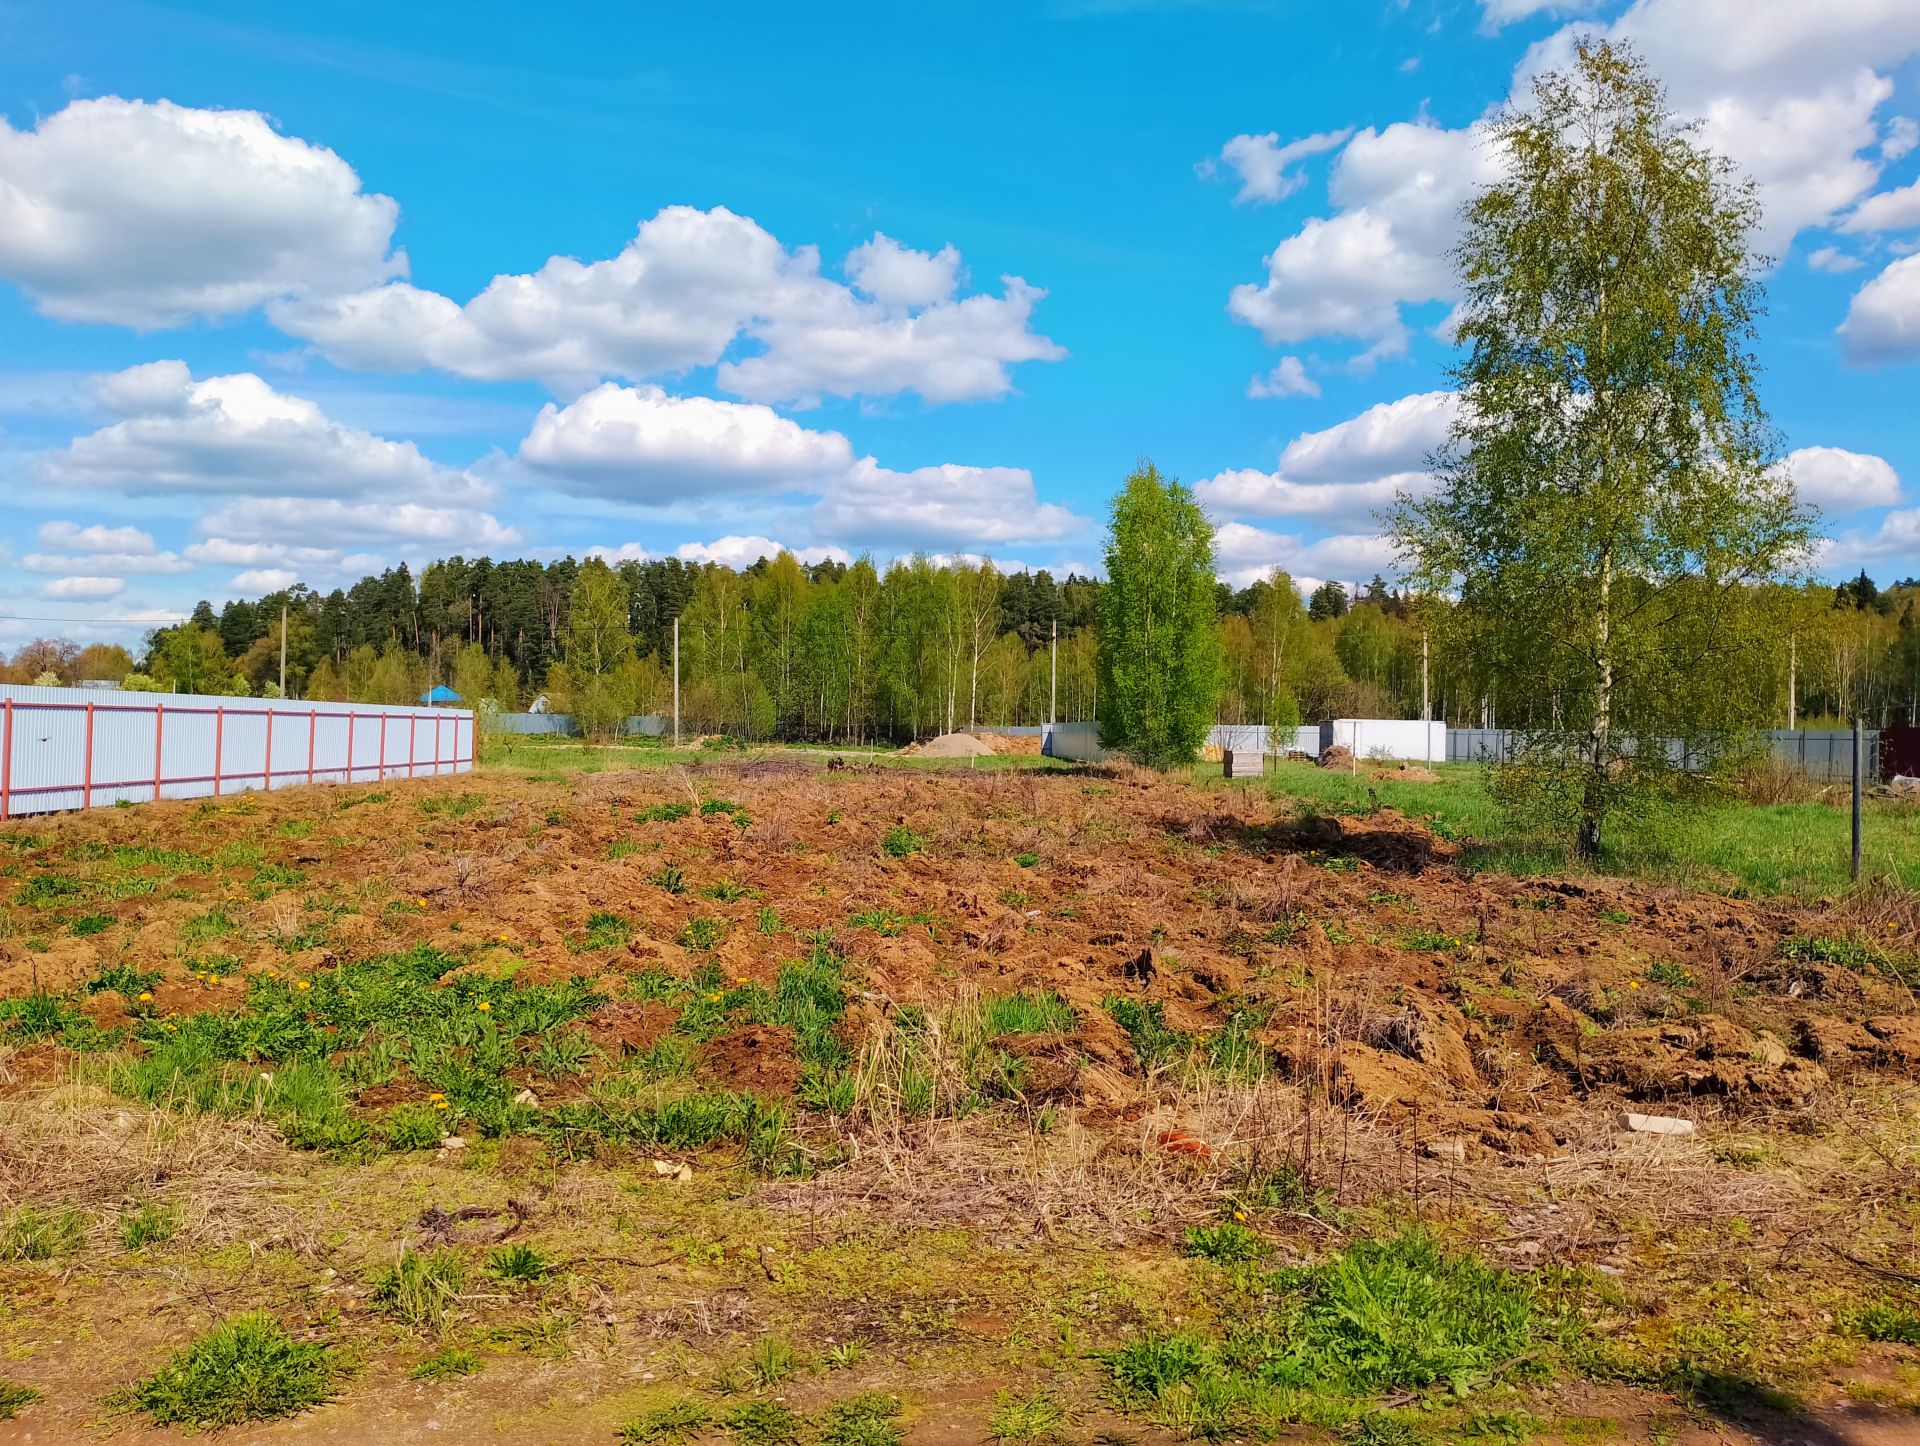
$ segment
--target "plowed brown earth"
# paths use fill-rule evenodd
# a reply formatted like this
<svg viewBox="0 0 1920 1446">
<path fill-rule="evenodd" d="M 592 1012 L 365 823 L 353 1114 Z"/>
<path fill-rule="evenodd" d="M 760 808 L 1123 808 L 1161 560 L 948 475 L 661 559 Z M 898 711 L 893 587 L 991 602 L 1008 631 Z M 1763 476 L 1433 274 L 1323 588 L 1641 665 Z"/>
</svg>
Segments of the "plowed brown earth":
<svg viewBox="0 0 1920 1446">
<path fill-rule="evenodd" d="M 1561 1208 L 1513 1178 L 1462 1204 L 1463 1182 L 1591 1159 L 1622 1108 L 1697 1120 L 1710 1135 L 1819 1133 L 1838 1105 L 1868 1100 L 1913 1132 L 1920 1015 L 1898 975 L 1824 962 L 1787 941 L 1851 936 L 1859 921 L 1813 907 L 1694 894 L 1598 877 L 1573 882 L 1467 873 L 1449 844 L 1402 816 L 1301 817 L 1260 793 L 1175 782 L 1122 770 L 1083 775 L 816 767 L 780 761 L 586 776 L 562 783 L 493 776 L 370 789 L 306 789 L 208 804 L 166 804 L 36 821 L 4 831 L 0 998 L 76 987 L 115 964 L 166 970 L 152 1007 L 171 1015 L 237 1006 L 251 970 L 305 976 L 336 963 L 430 943 L 473 969 L 535 982 L 598 974 L 614 997 L 585 1026 L 611 1068 L 673 1030 L 674 1008 L 622 997 L 627 976 L 652 968 L 685 977 L 705 955 L 686 932 L 700 918 L 725 926 L 710 955 L 729 981 L 772 982 L 803 936 L 833 942 L 855 997 L 844 1031 L 856 1043 L 909 1005 L 937 1011 L 966 994 L 1057 992 L 1079 1021 L 1070 1038 L 1014 1041 L 1031 1104 L 1067 1112 L 1099 1158 L 1146 1156 L 1170 1202 L 1179 1170 L 1204 1185 L 1229 1131 L 1146 1069 L 1108 1006 L 1116 997 L 1158 1007 L 1165 1027 L 1200 1042 L 1245 1025 L 1302 1102 L 1286 1138 L 1331 1171 L 1330 1128 L 1397 1152 L 1370 1189 L 1421 1192 L 1421 1158 L 1467 1167 L 1445 1179 L 1453 1203 L 1503 1219 L 1484 1234 L 1489 1253 L 1624 1265 L 1602 1201 L 1655 1218 L 1676 1202 L 1624 1196 L 1675 1188 L 1672 1176 L 1633 1172 Z M 835 1183 L 758 1187 L 765 1208 L 828 1218 L 968 1221 L 1045 1237 L 1055 1224 L 1098 1217 L 1109 1240 L 1144 1239 L 1194 1215 L 1159 1205 L 1121 1225 L 1101 1200 L 1057 1202 L 1058 1216 L 988 1187 L 952 1196 L 868 1139 Z M 163 862 L 124 870 L 155 889 L 85 906 L 112 922 L 83 938 L 43 924 L 59 912 L 4 897 L 26 886 L 24 859 L 90 881 L 108 850 L 133 844 L 243 860 L 185 875 Z M 751 1025 L 704 1045 L 697 1068 L 713 1084 L 790 1100 L 800 1073 L 791 1030 Z M 66 1078 L 59 1048 L 38 1043 L 0 1058 L 0 1104 Z M 217 980 L 186 977 L 183 932 L 218 905 L 232 926 L 214 948 L 239 960 Z M 139 1357 L 130 1335 L 91 1366 L 64 1345 L 39 1382 L 95 1381 Z M 640 823 L 643 807 L 718 798 L 739 804 L 747 826 L 725 813 Z M 28 1197 L 34 1169 L 0 1137 L 0 1206 Z M 634 931 L 616 952 L 582 950 L 594 913 L 618 914 Z M 1685 1190 L 1707 1195 L 1742 1177 L 1700 1152 Z M 404 1213 L 380 1207 L 337 1224 L 387 1240 Z M 9 1350 L 38 1337 L 34 1304 L 10 1310 Z M 1878 944 L 1890 957 L 1919 948 L 1910 914 Z M 1176 1123 L 1210 1153 L 1185 1163 L 1168 1155 Z M 1369 1156 L 1352 1136 L 1341 1149 L 1339 1189 Z M 372 1110 L 409 1096 L 405 1076 L 356 1103 Z M 116 994 L 88 1003 L 103 1028 L 125 1019 Z M 391 1439 L 414 1439 L 420 1420 L 383 1419 Z M 1772 1248 L 1807 1217 L 1782 1206 Z M 666 863 L 685 871 L 681 893 L 652 882 Z M 295 887 L 272 883 L 274 868 L 305 876 Z M 918 1143 L 937 1160 L 937 1130 Z M 1688 1221 L 1718 1219 L 1708 1201 Z"/>
</svg>

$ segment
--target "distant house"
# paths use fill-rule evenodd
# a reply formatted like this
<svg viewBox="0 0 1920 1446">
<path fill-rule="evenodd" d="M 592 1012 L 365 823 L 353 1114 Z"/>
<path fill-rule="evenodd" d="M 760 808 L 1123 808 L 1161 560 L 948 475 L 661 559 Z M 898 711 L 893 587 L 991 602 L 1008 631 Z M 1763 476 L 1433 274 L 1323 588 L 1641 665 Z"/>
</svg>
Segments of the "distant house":
<svg viewBox="0 0 1920 1446">
<path fill-rule="evenodd" d="M 548 696 L 543 693 L 535 698 L 528 706 L 527 711 L 533 714 L 545 714 L 549 712 L 550 705 Z"/>
</svg>

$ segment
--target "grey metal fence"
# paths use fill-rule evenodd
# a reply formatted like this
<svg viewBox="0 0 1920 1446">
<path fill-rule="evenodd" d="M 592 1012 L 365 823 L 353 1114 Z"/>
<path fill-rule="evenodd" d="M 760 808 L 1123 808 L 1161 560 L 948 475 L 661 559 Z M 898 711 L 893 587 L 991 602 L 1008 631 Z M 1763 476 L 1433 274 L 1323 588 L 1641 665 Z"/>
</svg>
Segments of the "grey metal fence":
<svg viewBox="0 0 1920 1446">
<path fill-rule="evenodd" d="M 580 736 L 583 731 L 571 715 L 550 713 L 503 713 L 492 714 L 482 724 L 487 731 L 513 735 L 538 736 L 552 735 L 567 736 Z M 671 731 L 671 718 L 661 715 L 631 715 L 623 721 L 621 732 L 628 736 L 663 736 Z"/>
<path fill-rule="evenodd" d="M 0 818 L 171 798 L 187 798 L 326 781 L 359 781 L 467 772 L 474 762 L 474 715 L 467 710 L 0 685 Z"/>
<path fill-rule="evenodd" d="M 1774 756 L 1814 778 L 1844 779 L 1852 775 L 1852 734 L 1850 729 L 1767 730 L 1764 734 Z M 1511 760 L 1520 736 L 1512 729 L 1449 729 L 1447 733 L 1447 757 L 1449 762 L 1487 762 Z M 1866 754 L 1864 767 L 1868 778 L 1879 778 L 1879 731 L 1866 729 L 1863 741 Z M 1678 740 L 1667 740 L 1669 758 L 1684 767 L 1692 764 Z"/>
</svg>

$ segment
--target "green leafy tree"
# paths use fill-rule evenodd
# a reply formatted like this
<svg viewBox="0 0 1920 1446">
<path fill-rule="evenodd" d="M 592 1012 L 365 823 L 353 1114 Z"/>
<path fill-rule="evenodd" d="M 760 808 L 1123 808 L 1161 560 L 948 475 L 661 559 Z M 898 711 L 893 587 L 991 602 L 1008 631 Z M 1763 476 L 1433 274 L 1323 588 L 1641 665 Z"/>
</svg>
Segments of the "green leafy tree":
<svg viewBox="0 0 1920 1446">
<path fill-rule="evenodd" d="M 1213 722 L 1223 671 L 1214 575 L 1213 529 L 1188 488 L 1160 474 L 1150 462 L 1134 472 L 1114 501 L 1106 559 L 1108 578 L 1101 600 L 1097 652 L 1100 742 L 1150 767 L 1163 769 L 1192 763 Z"/>
<path fill-rule="evenodd" d="M 629 599 L 627 586 L 602 559 L 595 558 L 580 567 L 574 583 L 564 631 L 564 673 L 570 710 L 584 731 L 596 738 L 616 732 L 631 708 L 631 700 L 623 673 L 633 654 L 634 641 L 629 628 Z"/>
<path fill-rule="evenodd" d="M 1750 349 L 1761 298 L 1748 242 L 1759 211 L 1753 192 L 1670 115 L 1662 90 L 1631 50 L 1587 41 L 1568 70 L 1536 80 L 1531 109 L 1510 111 L 1492 126 L 1506 174 L 1469 204 L 1458 261 L 1462 358 L 1453 371 L 1463 402 L 1452 440 L 1435 461 L 1443 485 L 1427 500 L 1402 499 L 1391 520 L 1401 550 L 1428 588 L 1457 590 L 1450 645 L 1507 721 L 1524 719 L 1521 757 L 1497 780 L 1509 799 L 1573 832 L 1582 857 L 1595 857 L 1610 813 L 1688 788 L 1658 739 L 1680 738 L 1697 764 L 1730 757 L 1770 701 L 1742 686 L 1754 650 L 1774 646 L 1752 607 L 1760 587 L 1803 555 L 1810 535 L 1787 481 L 1771 466 L 1773 440 L 1757 395 Z"/>
</svg>

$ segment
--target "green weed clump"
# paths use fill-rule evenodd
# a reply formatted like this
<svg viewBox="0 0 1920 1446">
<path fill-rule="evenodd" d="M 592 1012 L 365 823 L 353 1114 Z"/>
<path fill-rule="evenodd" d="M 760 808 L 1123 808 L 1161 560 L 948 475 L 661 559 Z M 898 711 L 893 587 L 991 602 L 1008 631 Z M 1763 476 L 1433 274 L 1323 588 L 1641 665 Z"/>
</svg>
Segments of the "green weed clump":
<svg viewBox="0 0 1920 1446">
<path fill-rule="evenodd" d="M 982 1028 L 989 1039 L 1011 1035 L 1070 1033 L 1078 1023 L 1073 1009 L 1056 994 L 1017 993 L 1004 996 L 988 996 L 981 1001 Z"/>
<path fill-rule="evenodd" d="M 406 1248 L 394 1264 L 376 1271 L 371 1280 L 371 1297 L 376 1307 L 399 1321 L 417 1328 L 441 1325 L 454 1308 L 465 1279 L 465 1265 L 456 1250 L 444 1249 L 424 1254 Z"/>
<path fill-rule="evenodd" d="M 172 1209 L 149 1202 L 121 1217 L 119 1228 L 124 1248 L 129 1251 L 139 1250 L 150 1244 L 163 1243 L 172 1239 L 177 1229 L 178 1214 Z"/>
<path fill-rule="evenodd" d="M 1843 1327 L 1850 1333 L 1869 1341 L 1920 1347 L 1920 1312 L 1883 1302 L 1877 1302 L 1869 1305 L 1843 1318 Z"/>
<path fill-rule="evenodd" d="M 76 1210 L 48 1212 L 27 1204 L 19 1208 L 0 1226 L 0 1261 L 45 1261 L 77 1250 L 85 1238 L 85 1218 Z"/>
<path fill-rule="evenodd" d="M 658 1443 L 674 1446 L 690 1439 L 712 1422 L 712 1408 L 697 1398 L 687 1396 L 653 1409 L 623 1424 L 616 1433 L 623 1446 L 653 1446 Z"/>
<path fill-rule="evenodd" d="M 885 1392 L 871 1391 L 861 1393 L 838 1402 L 827 1411 L 819 1436 L 820 1446 L 898 1446 L 903 1434 L 895 1421 L 901 1410 L 901 1402 Z"/>
<path fill-rule="evenodd" d="M 215 1428 L 293 1415 L 329 1400 L 342 1367 L 334 1352 L 324 1344 L 297 1342 L 266 1312 L 255 1312 L 225 1322 L 180 1352 L 158 1371 L 119 1394 L 118 1402 L 145 1412 L 156 1424 Z"/>
<path fill-rule="evenodd" d="M 43 1394 L 36 1389 L 0 1379 L 0 1421 L 12 1420 L 21 1409 L 41 1399 Z"/>
<path fill-rule="evenodd" d="M 477 1353 L 464 1348 L 450 1346 L 423 1359 L 409 1374 L 411 1379 L 441 1382 L 476 1373 L 484 1367 L 484 1361 Z"/>
<path fill-rule="evenodd" d="M 1113 995 L 1104 1001 L 1104 1006 L 1128 1036 L 1142 1067 L 1147 1069 L 1176 1062 L 1190 1053 L 1194 1046 L 1192 1037 L 1165 1024 L 1161 1003 L 1143 1002 Z"/>
<path fill-rule="evenodd" d="M 1572 1317 L 1548 1304 L 1532 1281 L 1446 1249 L 1420 1232 L 1362 1242 L 1312 1267 L 1261 1272 L 1240 1256 L 1240 1236 L 1207 1234 L 1201 1254 L 1224 1246 L 1229 1264 L 1227 1328 L 1217 1339 L 1193 1329 L 1151 1334 L 1101 1356 L 1121 1402 L 1191 1434 L 1211 1437 L 1264 1430 L 1292 1420 L 1327 1425 L 1374 1416 L 1373 1403 L 1384 1395 L 1413 1398 L 1438 1390 L 1458 1397 L 1505 1378 L 1543 1374 L 1555 1350 L 1571 1343 L 1577 1327 Z"/>
<path fill-rule="evenodd" d="M 1026 1395 L 1002 1391 L 988 1418 L 987 1426 L 989 1435 L 1004 1446 L 1048 1446 L 1066 1440 L 1070 1416 L 1064 1405 L 1050 1392 L 1042 1390 Z"/>
<path fill-rule="evenodd" d="M 673 822 L 688 816 L 692 810 L 690 804 L 682 802 L 665 802 L 649 806 L 639 811 L 636 815 L 638 822 Z"/>
<path fill-rule="evenodd" d="M 888 830 L 882 840 L 882 850 L 887 856 L 901 860 L 914 853 L 924 851 L 927 845 L 923 836 L 905 825 L 896 825 Z"/>
</svg>

